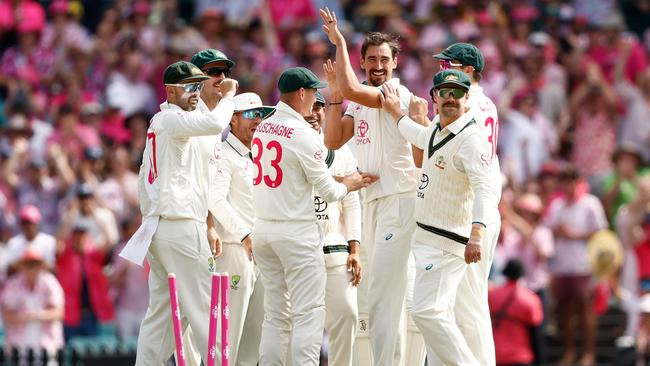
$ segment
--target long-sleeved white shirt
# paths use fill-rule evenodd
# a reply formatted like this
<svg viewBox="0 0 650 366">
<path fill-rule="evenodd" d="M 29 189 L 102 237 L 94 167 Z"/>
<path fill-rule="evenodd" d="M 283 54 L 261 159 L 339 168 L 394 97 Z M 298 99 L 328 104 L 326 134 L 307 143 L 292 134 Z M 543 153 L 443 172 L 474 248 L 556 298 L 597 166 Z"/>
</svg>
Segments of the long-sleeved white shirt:
<svg viewBox="0 0 650 366">
<path fill-rule="evenodd" d="M 192 219 L 204 222 L 207 217 L 210 175 L 209 162 L 206 158 L 206 148 L 196 136 L 218 135 L 230 122 L 234 107 L 232 98 L 222 99 L 217 108 L 210 112 L 202 113 L 196 111 L 188 112 L 173 104 L 166 102 L 161 105 L 161 111 L 153 117 L 147 133 L 147 139 L 139 174 L 139 192 L 141 212 L 144 217 L 157 216 L 167 219 Z"/>
<path fill-rule="evenodd" d="M 361 243 L 361 205 L 358 192 L 350 192 L 341 200 L 337 202 L 326 202 L 315 190 L 314 202 L 317 220 L 324 237 L 324 248 L 326 266 L 332 266 L 345 264 L 348 256 L 348 241 L 355 240 Z M 356 162 L 348 146 L 344 145 L 336 151 L 329 151 L 325 160 L 332 176 L 344 176 L 354 173 L 357 169 Z"/>
<path fill-rule="evenodd" d="M 256 219 L 271 221 L 315 221 L 313 201 L 313 188 L 317 189 L 325 200 L 329 202 L 338 201 L 347 194 L 347 188 L 333 179 L 324 162 L 327 151 L 317 132 L 308 124 L 300 114 L 283 102 L 279 102 L 274 115 L 264 121 L 257 127 L 251 147 L 254 165 L 253 192 Z"/>
<path fill-rule="evenodd" d="M 417 184 L 417 175 L 413 161 L 411 147 L 396 128 L 394 118 L 388 113 L 379 108 L 371 108 L 355 103 L 350 103 L 345 113 L 354 119 L 354 132 L 355 154 L 361 171 L 379 175 L 380 179 L 372 185 L 365 189 L 364 195 L 364 203 L 383 197 L 396 194 L 413 192 Z M 399 89 L 400 97 L 400 107 L 403 113 L 408 113 L 411 93 L 407 88 L 399 84 L 399 79 L 395 78 L 387 81 Z"/>
<path fill-rule="evenodd" d="M 222 155 L 218 162 L 212 185 L 213 194 L 210 199 L 209 208 L 217 223 L 216 228 L 223 242 L 230 244 L 239 244 L 245 237 L 251 233 L 254 222 L 254 210 L 252 189 L 253 185 L 253 176 L 254 170 L 250 150 L 234 135 L 230 132 L 222 145 Z"/>
<path fill-rule="evenodd" d="M 448 231 L 458 235 L 468 237 L 471 230 L 471 224 L 476 222 L 484 224 L 493 222 L 488 215 L 496 208 L 497 202 L 492 191 L 491 176 L 488 164 L 481 157 L 488 152 L 483 140 L 483 135 L 474 122 L 471 110 L 441 130 L 438 115 L 429 127 L 421 126 L 408 117 L 403 117 L 399 123 L 399 130 L 408 141 L 425 151 L 415 210 L 416 222 Z M 448 247 L 441 248 L 462 256 L 463 248 L 453 241 Z"/>
</svg>

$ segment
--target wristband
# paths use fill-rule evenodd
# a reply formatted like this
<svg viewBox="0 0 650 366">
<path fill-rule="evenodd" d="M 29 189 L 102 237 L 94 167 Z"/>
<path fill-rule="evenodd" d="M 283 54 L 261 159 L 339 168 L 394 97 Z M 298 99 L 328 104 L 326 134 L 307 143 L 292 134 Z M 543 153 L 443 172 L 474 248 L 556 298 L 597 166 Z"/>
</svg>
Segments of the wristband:
<svg viewBox="0 0 650 366">
<path fill-rule="evenodd" d="M 396 122 L 396 126 L 399 126 L 400 121 L 405 117 L 408 115 L 404 114 L 398 118 Z"/>
<path fill-rule="evenodd" d="M 342 100 L 341 102 L 330 102 L 329 105 L 339 105 L 343 104 Z"/>
</svg>

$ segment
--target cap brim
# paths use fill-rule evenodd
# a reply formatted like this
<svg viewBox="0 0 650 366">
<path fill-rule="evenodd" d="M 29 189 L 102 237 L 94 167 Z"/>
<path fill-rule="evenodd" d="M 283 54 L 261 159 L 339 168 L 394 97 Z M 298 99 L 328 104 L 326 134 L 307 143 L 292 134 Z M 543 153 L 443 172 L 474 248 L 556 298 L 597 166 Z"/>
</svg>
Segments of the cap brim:
<svg viewBox="0 0 650 366">
<path fill-rule="evenodd" d="M 236 64 L 233 60 L 227 59 L 212 59 L 214 60 L 210 60 L 202 64 L 200 68 L 202 69 L 206 67 L 208 65 L 212 63 L 222 62 L 224 63 L 230 68 L 234 67 Z"/>
<path fill-rule="evenodd" d="M 455 86 L 460 87 L 466 90 L 466 92 L 470 88 L 466 85 L 462 83 L 453 81 L 446 81 L 438 85 L 436 85 L 431 89 L 440 89 L 446 86 Z"/>
<path fill-rule="evenodd" d="M 319 81 L 318 83 L 314 84 L 315 85 L 311 87 L 317 89 L 322 89 L 327 87 L 328 85 L 328 83 L 327 82 Z"/>
<path fill-rule="evenodd" d="M 439 54 L 434 54 L 433 57 L 437 59 L 448 60 L 453 60 L 453 58 L 449 56 L 444 54 L 445 53 L 437 53 Z"/>
</svg>

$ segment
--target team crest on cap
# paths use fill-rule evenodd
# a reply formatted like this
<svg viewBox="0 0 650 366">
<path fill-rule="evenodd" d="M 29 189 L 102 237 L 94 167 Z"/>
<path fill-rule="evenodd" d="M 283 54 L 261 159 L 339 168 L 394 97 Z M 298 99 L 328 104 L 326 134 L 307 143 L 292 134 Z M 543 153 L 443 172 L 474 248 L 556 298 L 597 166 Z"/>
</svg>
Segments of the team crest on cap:
<svg viewBox="0 0 650 366">
<path fill-rule="evenodd" d="M 198 67 L 194 66 L 192 66 L 190 71 L 192 75 L 203 75 L 203 73 Z"/>
<path fill-rule="evenodd" d="M 453 81 L 458 81 L 458 77 L 456 75 L 451 74 L 447 75 L 444 79 L 446 81 L 452 80 Z"/>
</svg>

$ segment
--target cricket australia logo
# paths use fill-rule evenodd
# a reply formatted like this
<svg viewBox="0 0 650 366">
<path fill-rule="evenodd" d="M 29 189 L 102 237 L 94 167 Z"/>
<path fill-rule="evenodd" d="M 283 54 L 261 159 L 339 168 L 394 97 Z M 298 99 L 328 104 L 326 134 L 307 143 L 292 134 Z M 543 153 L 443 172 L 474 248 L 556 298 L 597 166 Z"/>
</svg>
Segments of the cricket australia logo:
<svg viewBox="0 0 650 366">
<path fill-rule="evenodd" d="M 231 279 L 231 289 L 234 290 L 238 290 L 239 288 L 239 286 L 238 285 L 241 279 L 240 275 L 233 275 Z"/>
<path fill-rule="evenodd" d="M 368 144 L 370 143 L 370 139 L 366 136 L 368 132 L 369 128 L 369 126 L 366 120 L 360 120 L 358 125 L 357 128 L 357 137 L 356 141 L 358 145 L 361 144 Z"/>
<path fill-rule="evenodd" d="M 314 201 L 316 216 L 317 220 L 329 220 L 329 218 L 327 214 L 328 204 L 327 202 L 323 200 L 320 196 L 316 196 L 314 197 Z"/>
<path fill-rule="evenodd" d="M 365 319 L 361 319 L 360 321 L 359 319 L 360 325 L 360 330 L 364 332 L 367 331 L 367 324 Z"/>
<path fill-rule="evenodd" d="M 215 264 L 214 259 L 211 255 L 208 260 L 208 268 L 211 273 L 215 272 Z"/>
<path fill-rule="evenodd" d="M 435 166 L 440 169 L 444 170 L 446 165 L 446 163 L 444 158 L 445 157 L 441 155 L 436 158 Z"/>
</svg>

